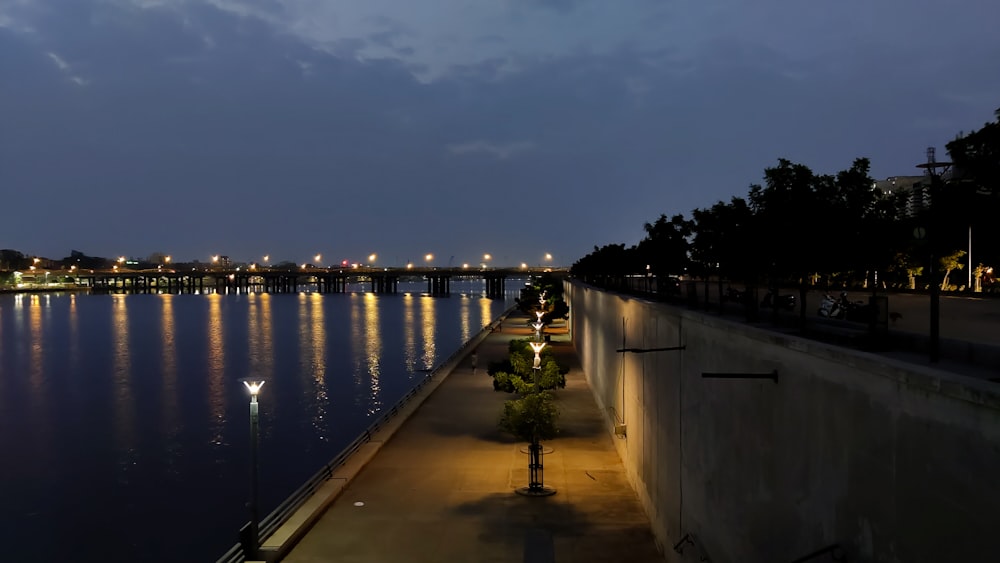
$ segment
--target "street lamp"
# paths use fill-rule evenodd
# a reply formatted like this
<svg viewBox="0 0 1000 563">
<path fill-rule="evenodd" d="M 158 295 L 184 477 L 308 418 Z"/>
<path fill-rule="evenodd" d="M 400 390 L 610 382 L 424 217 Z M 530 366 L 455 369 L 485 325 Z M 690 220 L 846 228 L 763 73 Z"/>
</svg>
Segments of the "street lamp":
<svg viewBox="0 0 1000 563">
<path fill-rule="evenodd" d="M 264 255 L 263 257 L 264 267 L 267 268 L 267 266 L 269 259 L 269 255 Z"/>
<path fill-rule="evenodd" d="M 315 262 L 317 267 L 321 267 L 321 254 L 317 254 L 314 258 L 315 258 Z"/>
<path fill-rule="evenodd" d="M 429 266 L 431 264 L 434 257 L 433 254 L 428 253 L 428 254 L 425 255 L 425 259 Z"/>
<path fill-rule="evenodd" d="M 251 520 L 246 535 L 242 535 L 244 556 L 248 558 L 259 559 L 259 544 L 258 480 L 259 464 L 258 458 L 259 440 L 259 404 L 257 398 L 261 388 L 265 382 L 262 378 L 245 378 L 241 380 L 248 390 L 251 397 L 249 405 L 251 441 L 251 499 L 248 505 Z"/>
<path fill-rule="evenodd" d="M 541 363 L 540 352 L 545 346 L 545 342 L 530 342 L 529 345 L 532 349 L 534 353 L 533 364 L 533 369 L 540 371 L 541 367 Z M 534 382 L 537 387 L 539 380 L 539 375 L 536 370 L 534 378 Z"/>
<path fill-rule="evenodd" d="M 369 265 L 373 267 L 375 262 L 377 258 L 377 254 L 373 253 L 368 256 L 369 261 Z"/>
<path fill-rule="evenodd" d="M 540 341 L 542 340 L 541 333 L 542 328 L 545 327 L 543 323 L 539 321 L 531 324 L 532 327 L 535 328 L 536 334 L 536 339 Z"/>
</svg>

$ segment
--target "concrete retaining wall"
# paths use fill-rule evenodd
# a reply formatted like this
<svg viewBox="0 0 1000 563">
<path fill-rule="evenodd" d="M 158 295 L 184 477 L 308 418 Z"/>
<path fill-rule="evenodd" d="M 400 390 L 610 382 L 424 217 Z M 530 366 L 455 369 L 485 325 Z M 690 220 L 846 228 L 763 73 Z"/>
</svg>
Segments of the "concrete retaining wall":
<svg viewBox="0 0 1000 563">
<path fill-rule="evenodd" d="M 668 561 L 697 561 L 703 556 L 714 563 L 789 562 L 823 547 L 839 543 L 850 561 L 923 562 L 1000 560 L 1000 547 L 995 538 L 1000 512 L 1000 386 L 777 333 L 695 312 L 609 293 L 567 281 L 566 296 L 571 308 L 571 334 L 596 400 L 608 415 L 608 428 L 624 422 L 624 436 L 614 439 L 631 481 L 642 501 Z M 779 380 L 703 378 L 703 372 L 771 373 L 777 370 Z M 616 353 L 617 348 L 662 348 L 684 345 L 684 351 Z M 681 545 L 682 555 L 672 548 L 688 534 L 694 541 Z"/>
</svg>

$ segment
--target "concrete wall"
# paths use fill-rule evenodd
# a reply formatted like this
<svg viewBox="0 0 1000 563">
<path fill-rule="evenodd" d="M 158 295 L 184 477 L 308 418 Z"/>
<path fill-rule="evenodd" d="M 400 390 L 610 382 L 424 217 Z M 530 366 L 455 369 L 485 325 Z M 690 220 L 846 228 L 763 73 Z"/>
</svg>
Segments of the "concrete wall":
<svg viewBox="0 0 1000 563">
<path fill-rule="evenodd" d="M 609 432 L 617 415 L 625 422 L 625 437 L 615 437 L 618 451 L 669 561 L 699 561 L 699 548 L 712 563 L 789 562 L 830 544 L 841 544 L 850 561 L 898 562 L 1000 561 L 1000 545 L 996 539 L 1000 506 L 1000 386 L 756 328 L 709 315 L 604 292 L 567 281 L 572 337 L 598 404 L 607 411 Z M 703 378 L 703 372 L 764 373 L 778 371 L 778 381 Z M 645 349 L 683 345 L 686 350 L 622 354 L 624 326 L 624 347 Z M 693 534 L 701 548 L 689 545 L 680 556 L 672 548 L 687 534 Z"/>
</svg>

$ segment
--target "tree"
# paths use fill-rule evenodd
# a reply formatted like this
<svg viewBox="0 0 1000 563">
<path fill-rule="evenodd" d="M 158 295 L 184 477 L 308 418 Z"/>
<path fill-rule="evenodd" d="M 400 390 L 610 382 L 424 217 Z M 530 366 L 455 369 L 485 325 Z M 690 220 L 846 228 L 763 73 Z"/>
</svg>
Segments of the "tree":
<svg viewBox="0 0 1000 563">
<path fill-rule="evenodd" d="M 570 273 L 588 283 L 607 288 L 620 288 L 625 286 L 625 279 L 627 275 L 644 271 L 644 266 L 639 266 L 640 260 L 634 247 L 626 248 L 624 244 L 609 244 L 599 248 L 595 246 L 594 251 L 583 257 L 573 264 Z"/>
<path fill-rule="evenodd" d="M 513 435 L 516 439 L 528 441 L 535 439 L 546 440 L 554 438 L 558 432 L 556 421 L 558 417 L 558 410 L 552 402 L 552 394 L 548 392 L 541 392 L 526 395 L 516 400 L 506 401 L 498 425 L 500 429 Z"/>
<path fill-rule="evenodd" d="M 963 250 L 958 250 L 953 253 L 940 258 L 940 265 L 944 272 L 944 277 L 940 287 L 943 290 L 949 290 L 949 279 L 950 273 L 956 269 L 963 269 L 964 265 L 960 261 L 962 257 L 967 253 Z"/>
<path fill-rule="evenodd" d="M 0 271 L 10 271 L 24 269 L 31 265 L 31 259 L 18 251 L 10 249 L 2 249 L 0 252 Z"/>
<path fill-rule="evenodd" d="M 649 272 L 659 277 L 663 277 L 673 274 L 681 275 L 687 271 L 690 261 L 689 254 L 693 223 L 680 214 L 676 214 L 669 219 L 663 214 L 653 223 L 644 223 L 645 238 L 639 242 L 636 248 L 636 252 L 640 261 L 649 267 Z"/>
<path fill-rule="evenodd" d="M 972 229 L 978 250 L 975 254 L 987 264 L 1000 260 L 1000 231 L 994 227 L 1000 214 L 1000 108 L 994 113 L 996 121 L 986 123 L 978 130 L 965 134 L 961 133 L 945 146 L 954 165 L 951 177 L 943 194 L 947 208 L 939 215 L 945 219 L 949 237 L 947 241 L 952 247 L 961 245 L 968 228 Z"/>
<path fill-rule="evenodd" d="M 512 340 L 509 345 L 508 371 L 496 371 L 497 366 L 491 365 L 490 370 L 494 376 L 494 388 L 500 390 L 501 373 L 508 384 L 521 395 L 518 399 L 506 401 L 498 425 L 501 430 L 511 433 L 518 439 L 530 440 L 529 451 L 529 485 L 518 490 L 518 493 L 533 496 L 544 496 L 556 492 L 542 484 L 540 440 L 553 438 L 557 433 L 556 420 L 559 412 L 551 402 L 551 393 L 545 390 L 546 386 L 565 385 L 563 373 L 551 357 L 543 361 L 540 355 L 547 350 L 544 343 L 534 343 L 536 348 L 541 348 L 536 357 L 534 349 L 525 354 L 524 350 L 528 348 L 528 340 Z M 549 376 L 544 375 L 543 371 L 548 371 Z"/>
<path fill-rule="evenodd" d="M 520 311 L 533 315 L 535 310 L 541 310 L 545 313 L 542 318 L 543 324 L 549 324 L 556 319 L 568 319 L 569 308 L 563 297 L 563 283 L 561 278 L 557 278 L 551 273 L 547 272 L 535 278 L 530 285 L 522 289 L 520 294 L 515 300 Z M 544 295 L 546 305 L 542 306 L 539 298 Z"/>
<path fill-rule="evenodd" d="M 508 358 L 500 362 L 493 362 L 488 366 L 487 373 L 494 378 L 494 391 L 516 392 L 523 395 L 535 392 L 566 387 L 565 375 L 569 369 L 559 365 L 555 360 L 550 348 L 543 348 L 540 353 L 541 363 L 538 375 L 539 381 L 536 389 L 534 381 L 535 375 L 533 366 L 534 354 L 527 339 L 517 339 L 509 341 L 508 350 Z"/>
</svg>

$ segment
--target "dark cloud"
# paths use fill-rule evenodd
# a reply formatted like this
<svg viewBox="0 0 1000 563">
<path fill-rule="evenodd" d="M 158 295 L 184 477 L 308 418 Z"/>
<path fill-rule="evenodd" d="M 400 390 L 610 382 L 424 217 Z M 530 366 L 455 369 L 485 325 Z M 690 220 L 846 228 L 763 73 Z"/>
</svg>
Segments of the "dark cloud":
<svg viewBox="0 0 1000 563">
<path fill-rule="evenodd" d="M 203 3 L 182 3 L 124 10 L 121 3 L 79 1 L 64 9 L 9 14 L 35 31 L 0 26 L 0 184 L 7 209 L 17 209 L 0 228 L 1 246 L 60 257 L 73 248 L 99 254 L 147 254 L 158 250 L 193 259 L 219 253 L 250 260 L 261 254 L 296 260 L 321 252 L 328 257 L 356 258 L 375 251 L 393 263 L 432 253 L 470 261 L 487 251 L 513 264 L 550 251 L 567 265 L 597 244 L 638 241 L 644 223 L 663 213 L 684 213 L 745 192 L 781 156 L 828 173 L 844 168 L 857 156 L 871 156 L 876 176 L 910 173 L 929 145 L 941 147 L 960 130 L 980 126 L 1000 103 L 988 97 L 1000 90 L 1000 76 L 985 71 L 1000 54 L 995 38 L 962 39 L 963 56 L 951 59 L 906 40 L 886 41 L 866 30 L 852 44 L 790 52 L 781 44 L 735 35 L 650 46 L 637 39 L 607 49 L 578 48 L 556 54 L 533 51 L 505 33 L 472 33 L 467 49 L 480 54 L 443 62 L 426 58 L 425 34 L 386 16 L 357 34 L 310 40 L 275 22 L 291 16 L 290 4 L 258 1 L 249 15 Z M 567 13 L 572 3 L 523 3 L 523 9 Z M 373 46 L 388 49 L 386 56 L 370 56 Z M 928 65 L 944 74 L 924 73 Z"/>
</svg>

